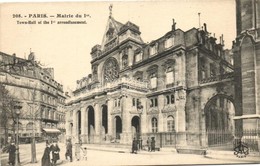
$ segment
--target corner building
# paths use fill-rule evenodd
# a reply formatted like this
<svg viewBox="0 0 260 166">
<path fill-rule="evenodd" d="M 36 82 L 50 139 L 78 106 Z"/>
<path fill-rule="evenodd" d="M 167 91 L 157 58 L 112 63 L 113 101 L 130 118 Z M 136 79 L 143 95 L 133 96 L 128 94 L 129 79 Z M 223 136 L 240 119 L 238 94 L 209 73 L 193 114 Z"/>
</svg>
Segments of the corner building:
<svg viewBox="0 0 260 166">
<path fill-rule="evenodd" d="M 184 146 L 188 145 L 195 146 L 204 146 L 208 144 L 205 136 L 207 125 L 212 129 L 233 129 L 233 123 L 228 117 L 233 116 L 234 109 L 231 97 L 233 93 L 233 75 L 232 56 L 224 53 L 229 51 L 223 49 L 224 41 L 222 36 L 219 44 L 216 42 L 217 38 L 210 36 L 205 23 L 202 29 L 193 28 L 187 31 L 176 28 L 176 24 L 174 20 L 170 31 L 163 36 L 147 44 L 142 40 L 140 30 L 138 26 L 131 22 L 123 24 L 117 21 L 110 15 L 107 24 L 101 45 L 96 45 L 91 49 L 92 62 L 92 73 L 85 77 L 77 81 L 77 87 L 72 96 L 67 102 L 66 127 L 67 137 L 75 141 L 81 140 L 84 143 L 104 143 L 119 142 L 123 144 L 131 144 L 133 137 L 141 138 L 146 142 L 148 136 L 155 137 L 157 145 L 177 145 Z M 209 110 L 214 107 L 219 118 L 216 117 L 204 110 Z M 217 113 L 217 109 L 225 110 L 225 113 Z M 206 116 L 210 119 L 206 121 Z"/>
<path fill-rule="evenodd" d="M 36 60 L 34 53 L 32 52 L 28 55 L 28 59 L 21 58 L 1 52 L 0 53 L 0 84 L 3 85 L 15 102 L 21 106 L 21 114 L 19 117 L 19 139 L 22 143 L 30 141 L 31 137 L 35 136 L 37 140 L 44 140 L 55 138 L 59 136 L 61 137 L 65 135 L 65 96 L 63 90 L 63 85 L 54 80 L 54 69 L 50 68 L 42 67 Z M 7 115 L 11 116 L 8 121 L 8 135 L 11 136 L 15 134 L 13 130 L 17 127 L 12 118 L 13 114 Z M 1 133 L 1 137 L 4 137 L 4 133 Z M 4 130 L 1 125 L 1 131 L 5 131 Z"/>
</svg>

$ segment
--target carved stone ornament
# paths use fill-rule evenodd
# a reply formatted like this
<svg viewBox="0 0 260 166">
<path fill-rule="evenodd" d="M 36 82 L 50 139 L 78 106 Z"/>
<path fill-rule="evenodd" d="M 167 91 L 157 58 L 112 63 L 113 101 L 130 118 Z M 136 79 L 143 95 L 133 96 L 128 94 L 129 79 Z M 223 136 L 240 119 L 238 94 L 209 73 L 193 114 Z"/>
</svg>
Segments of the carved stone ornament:
<svg viewBox="0 0 260 166">
<path fill-rule="evenodd" d="M 175 112 L 177 111 L 177 109 L 175 105 L 168 105 L 164 106 L 164 108 L 162 109 L 162 113 Z"/>
<path fill-rule="evenodd" d="M 117 62 L 115 58 L 111 58 L 105 62 L 104 67 L 104 81 L 105 83 L 110 82 L 112 82 L 119 78 L 119 67 Z"/>
<path fill-rule="evenodd" d="M 158 114 L 159 112 L 158 108 L 150 108 L 147 113 L 148 114 Z"/>
</svg>

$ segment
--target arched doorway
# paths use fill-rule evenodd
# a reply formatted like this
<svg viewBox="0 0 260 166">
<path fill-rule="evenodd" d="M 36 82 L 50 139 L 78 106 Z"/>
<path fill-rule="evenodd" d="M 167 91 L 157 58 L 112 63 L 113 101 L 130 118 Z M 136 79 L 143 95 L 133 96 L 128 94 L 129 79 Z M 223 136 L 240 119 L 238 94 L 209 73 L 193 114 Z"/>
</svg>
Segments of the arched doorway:
<svg viewBox="0 0 260 166">
<path fill-rule="evenodd" d="M 230 96 L 220 94 L 213 97 L 209 100 L 205 106 L 205 127 L 207 132 L 208 140 L 208 146 L 214 147 L 223 146 L 228 147 L 228 145 L 232 145 L 234 137 L 234 123 L 233 118 L 235 115 L 235 108 L 233 104 L 233 100 Z"/>
<path fill-rule="evenodd" d="M 108 114 L 107 105 L 102 105 L 102 117 L 101 121 L 102 119 L 101 124 L 102 128 L 101 129 L 101 136 L 104 141 L 106 141 L 107 137 L 106 139 L 106 135 L 108 131 Z"/>
<path fill-rule="evenodd" d="M 139 138 L 140 130 L 140 118 L 138 116 L 134 116 L 131 121 L 132 131 L 133 136 L 137 138 Z"/>
<path fill-rule="evenodd" d="M 115 121 L 116 135 L 116 139 L 120 139 L 120 135 L 122 132 L 122 121 L 120 117 L 119 116 L 115 116 Z"/>
<path fill-rule="evenodd" d="M 77 114 L 77 136 L 80 137 L 81 133 L 81 111 L 78 111 Z"/>
<path fill-rule="evenodd" d="M 107 134 L 108 130 L 108 114 L 107 105 L 102 105 L 102 126 L 104 129 L 104 133 Z"/>
<path fill-rule="evenodd" d="M 90 106 L 86 109 L 88 109 L 88 142 L 90 143 L 94 143 L 95 127 L 95 123 L 94 108 L 91 106 Z"/>
</svg>

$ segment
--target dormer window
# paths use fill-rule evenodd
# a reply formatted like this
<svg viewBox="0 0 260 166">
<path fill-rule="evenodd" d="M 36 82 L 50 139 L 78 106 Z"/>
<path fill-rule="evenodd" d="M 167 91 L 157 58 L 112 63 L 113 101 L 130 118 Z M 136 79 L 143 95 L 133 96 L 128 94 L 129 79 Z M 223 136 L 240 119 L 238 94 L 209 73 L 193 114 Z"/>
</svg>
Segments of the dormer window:
<svg viewBox="0 0 260 166">
<path fill-rule="evenodd" d="M 156 53 L 157 55 L 158 49 L 158 43 L 154 43 L 156 44 L 151 45 L 149 51 L 151 56 L 155 55 Z"/>
<path fill-rule="evenodd" d="M 165 44 L 165 48 L 169 48 L 173 46 L 174 44 L 174 37 L 168 37 L 167 39 L 166 37 Z"/>
<path fill-rule="evenodd" d="M 143 52 L 142 51 L 138 52 L 135 56 L 135 62 L 140 62 L 143 58 Z"/>
</svg>

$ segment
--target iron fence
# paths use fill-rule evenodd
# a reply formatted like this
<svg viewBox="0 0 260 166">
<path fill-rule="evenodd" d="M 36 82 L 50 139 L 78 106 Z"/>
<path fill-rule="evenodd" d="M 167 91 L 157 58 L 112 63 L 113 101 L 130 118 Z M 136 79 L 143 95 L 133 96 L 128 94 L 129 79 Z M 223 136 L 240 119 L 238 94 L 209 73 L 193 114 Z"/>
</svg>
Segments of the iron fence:
<svg viewBox="0 0 260 166">
<path fill-rule="evenodd" d="M 254 130 L 248 130 L 232 131 L 234 132 L 223 130 L 208 130 L 204 132 L 167 132 L 147 133 L 143 133 L 141 137 L 143 142 L 143 146 L 147 145 L 146 141 L 148 137 L 152 138 L 153 136 L 156 141 L 156 147 L 161 147 L 159 148 L 166 147 L 180 147 L 184 145 L 193 146 L 204 146 L 208 148 L 213 148 L 221 150 L 234 150 L 234 148 L 238 146 L 241 142 L 246 145 L 249 149 L 250 151 L 254 151 L 259 152 L 260 148 L 260 129 L 256 129 Z"/>
</svg>

